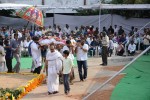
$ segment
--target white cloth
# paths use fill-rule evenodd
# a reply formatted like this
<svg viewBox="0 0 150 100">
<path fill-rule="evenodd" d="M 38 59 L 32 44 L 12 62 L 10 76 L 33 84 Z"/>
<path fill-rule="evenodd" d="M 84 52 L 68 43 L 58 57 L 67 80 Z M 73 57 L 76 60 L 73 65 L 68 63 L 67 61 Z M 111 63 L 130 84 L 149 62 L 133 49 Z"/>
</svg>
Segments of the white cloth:
<svg viewBox="0 0 150 100">
<path fill-rule="evenodd" d="M 102 45 L 104 46 L 108 46 L 109 44 L 109 37 L 107 35 L 104 37 L 102 37 Z"/>
<path fill-rule="evenodd" d="M 57 73 L 58 73 L 58 72 L 62 67 L 62 63 L 61 59 L 63 58 L 61 54 L 57 51 L 56 50 L 53 52 L 48 51 L 47 56 L 46 54 L 46 59 L 48 62 L 48 80 L 47 85 L 49 93 L 50 92 L 58 91 L 59 87 L 59 77 Z"/>
<path fill-rule="evenodd" d="M 53 38 L 51 39 L 44 39 L 39 42 L 41 46 L 42 45 L 48 45 L 52 43 L 55 43 L 57 41 Z"/>
<path fill-rule="evenodd" d="M 130 53 L 136 50 L 136 45 L 135 44 L 131 45 L 133 44 L 129 44 L 128 49 L 130 52 Z"/>
<path fill-rule="evenodd" d="M 77 58 L 78 61 L 83 61 L 87 60 L 88 56 L 87 58 L 87 53 L 89 53 L 84 51 L 79 47 L 77 47 L 77 56 L 76 54 Z M 84 49 L 88 50 L 88 48 L 89 48 L 87 44 L 85 44 L 81 47 Z"/>
<path fill-rule="evenodd" d="M 71 30 L 72 29 L 68 28 L 64 27 L 64 33 L 69 34 L 70 34 Z"/>
<path fill-rule="evenodd" d="M 149 45 L 150 43 L 150 35 L 144 35 L 143 45 L 144 44 L 145 45 Z"/>
<path fill-rule="evenodd" d="M 67 50 L 71 53 L 69 53 L 69 59 L 70 57 L 73 61 L 74 59 L 74 55 L 73 55 L 71 50 L 70 52 L 70 49 L 66 46 L 64 46 L 62 51 L 65 52 L 63 51 Z"/>
<path fill-rule="evenodd" d="M 109 40 L 109 49 L 114 49 L 114 44 L 112 40 Z"/>
<path fill-rule="evenodd" d="M 0 72 L 5 72 L 6 71 L 5 60 L 5 52 L 3 47 L 1 45 L 0 47 Z"/>
<path fill-rule="evenodd" d="M 42 66 L 42 60 L 41 53 L 41 49 L 37 47 L 39 47 L 39 45 L 34 42 L 31 44 L 31 50 L 32 58 L 34 62 L 35 68 L 39 68 L 37 67 Z"/>
<path fill-rule="evenodd" d="M 42 36 L 42 31 L 35 31 L 35 36 Z"/>
</svg>

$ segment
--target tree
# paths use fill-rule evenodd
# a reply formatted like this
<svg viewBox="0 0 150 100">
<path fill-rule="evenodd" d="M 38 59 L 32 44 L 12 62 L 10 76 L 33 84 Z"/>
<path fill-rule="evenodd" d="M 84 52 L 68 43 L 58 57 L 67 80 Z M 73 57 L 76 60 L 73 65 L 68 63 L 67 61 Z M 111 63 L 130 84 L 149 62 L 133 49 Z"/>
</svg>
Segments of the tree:
<svg viewBox="0 0 150 100">
<path fill-rule="evenodd" d="M 14 10 L 0 10 L 0 16 L 5 16 L 9 17 L 13 15 L 12 14 L 16 11 Z"/>
<path fill-rule="evenodd" d="M 143 10 L 113 10 L 114 15 L 115 14 L 118 14 L 126 17 L 127 18 L 133 17 L 148 18 L 150 17 L 150 10 L 145 10 L 147 11 Z M 112 0 L 112 2 L 110 3 L 115 4 L 150 4 L 150 0 Z"/>
</svg>

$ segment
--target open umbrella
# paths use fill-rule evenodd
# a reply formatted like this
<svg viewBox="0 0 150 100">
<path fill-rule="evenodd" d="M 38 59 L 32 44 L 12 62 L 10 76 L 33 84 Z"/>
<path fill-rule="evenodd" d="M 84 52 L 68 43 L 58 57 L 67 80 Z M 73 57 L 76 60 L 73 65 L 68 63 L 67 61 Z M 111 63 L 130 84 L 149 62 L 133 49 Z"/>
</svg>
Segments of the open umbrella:
<svg viewBox="0 0 150 100">
<path fill-rule="evenodd" d="M 24 7 L 17 12 L 16 15 L 24 19 L 37 25 L 43 27 L 43 15 L 41 11 L 35 7 L 31 6 L 33 7 Z"/>
</svg>

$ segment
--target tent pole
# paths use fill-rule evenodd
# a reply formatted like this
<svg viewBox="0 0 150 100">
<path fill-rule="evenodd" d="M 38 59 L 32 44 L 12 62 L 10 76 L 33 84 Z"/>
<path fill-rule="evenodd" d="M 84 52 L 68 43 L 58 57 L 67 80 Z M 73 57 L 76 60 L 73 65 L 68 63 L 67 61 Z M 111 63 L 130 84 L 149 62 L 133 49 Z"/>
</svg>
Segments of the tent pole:
<svg viewBox="0 0 150 100">
<path fill-rule="evenodd" d="M 55 23 L 55 12 L 53 8 L 53 27 Z"/>
<path fill-rule="evenodd" d="M 101 19 L 101 0 L 99 0 L 100 5 L 99 8 L 99 34 L 101 31 L 101 21 L 100 23 Z"/>
<path fill-rule="evenodd" d="M 25 29 L 27 29 L 29 22 L 28 20 L 26 27 L 25 25 Z"/>
</svg>

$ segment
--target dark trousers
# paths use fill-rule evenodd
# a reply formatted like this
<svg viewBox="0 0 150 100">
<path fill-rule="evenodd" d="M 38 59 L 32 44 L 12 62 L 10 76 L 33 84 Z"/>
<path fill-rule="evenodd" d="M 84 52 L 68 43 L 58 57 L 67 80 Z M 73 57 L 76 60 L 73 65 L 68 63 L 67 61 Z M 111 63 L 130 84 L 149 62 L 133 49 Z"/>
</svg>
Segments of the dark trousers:
<svg viewBox="0 0 150 100">
<path fill-rule="evenodd" d="M 78 69 L 80 80 L 84 81 L 82 80 L 87 78 L 87 61 L 86 60 L 84 61 L 77 61 L 78 67 Z M 82 67 L 84 72 L 82 75 Z"/>
<path fill-rule="evenodd" d="M 7 65 L 8 72 L 12 72 L 12 58 L 5 58 L 6 62 L 6 67 Z"/>
<path fill-rule="evenodd" d="M 121 50 L 117 52 L 118 57 L 119 56 L 123 56 L 124 52 L 124 49 L 121 49 Z"/>
<path fill-rule="evenodd" d="M 64 92 L 66 93 L 70 91 L 69 80 L 69 74 L 63 74 L 64 87 Z"/>
<path fill-rule="evenodd" d="M 134 55 L 135 53 L 135 51 L 130 52 L 128 49 L 128 54 L 130 55 Z"/>
<path fill-rule="evenodd" d="M 37 67 L 39 68 L 34 68 L 36 69 L 32 72 L 35 73 L 40 74 L 42 67 L 42 66 Z"/>
<path fill-rule="evenodd" d="M 144 50 L 148 48 L 150 46 L 148 45 L 144 45 Z M 149 53 L 149 50 L 144 54 L 144 55 Z"/>
<path fill-rule="evenodd" d="M 107 65 L 107 61 L 108 51 L 108 47 L 106 46 L 102 46 L 102 64 L 103 64 Z"/>
</svg>

